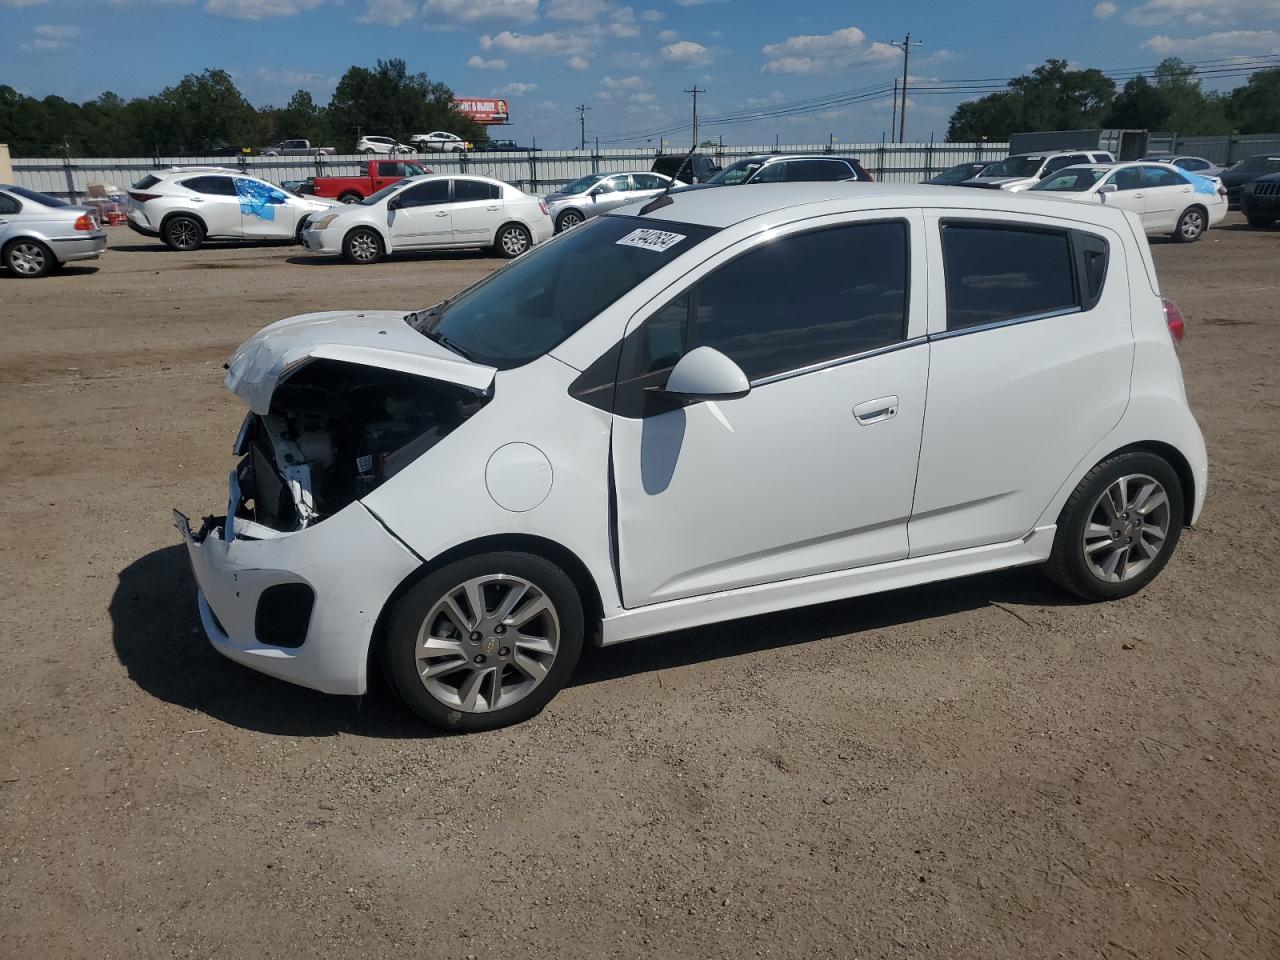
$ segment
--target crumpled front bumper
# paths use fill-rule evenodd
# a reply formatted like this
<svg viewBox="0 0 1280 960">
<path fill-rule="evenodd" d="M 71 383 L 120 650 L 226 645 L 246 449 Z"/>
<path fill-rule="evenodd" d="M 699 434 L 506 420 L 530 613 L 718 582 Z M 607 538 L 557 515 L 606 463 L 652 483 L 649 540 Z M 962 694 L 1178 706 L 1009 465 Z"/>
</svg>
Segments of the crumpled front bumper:
<svg viewBox="0 0 1280 960">
<path fill-rule="evenodd" d="M 269 675 L 327 693 L 357 695 L 366 692 L 368 651 L 376 621 L 393 591 L 421 564 L 420 558 L 386 530 L 368 510 L 357 502 L 313 527 L 264 539 L 225 538 L 224 522 L 207 527 L 203 538 L 192 531 L 186 517 L 175 510 L 175 524 L 184 537 L 199 590 L 198 604 L 204 629 L 214 647 L 232 660 Z M 265 590 L 283 584 L 307 584 L 315 594 L 301 645 L 284 647 L 258 639 L 259 605 Z"/>
</svg>

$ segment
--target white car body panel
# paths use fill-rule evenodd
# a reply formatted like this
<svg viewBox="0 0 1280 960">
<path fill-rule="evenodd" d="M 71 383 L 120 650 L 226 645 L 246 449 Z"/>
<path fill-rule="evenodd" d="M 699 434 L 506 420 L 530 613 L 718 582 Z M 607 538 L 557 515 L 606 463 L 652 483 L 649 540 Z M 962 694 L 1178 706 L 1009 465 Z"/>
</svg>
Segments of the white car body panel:
<svg viewBox="0 0 1280 960">
<path fill-rule="evenodd" d="M 324 212 L 335 207 L 335 201 L 289 193 L 265 181 L 228 169 L 196 167 L 156 173 L 163 179 L 146 189 L 131 188 L 130 193 L 153 195 L 154 199 L 139 201 L 130 197 L 127 214 L 132 226 L 143 234 L 157 235 L 167 217 L 177 213 L 191 214 L 203 221 L 208 239 L 263 240 L 286 240 L 295 238 L 299 220 L 305 216 Z M 185 182 L 204 176 L 229 177 L 233 183 L 242 182 L 245 189 L 261 197 L 265 191 L 284 200 L 263 206 L 240 196 L 201 193 L 186 186 Z"/>
<path fill-rule="evenodd" d="M 599 602 L 603 643 L 1043 560 L 1049 555 L 1061 506 L 1090 466 L 1130 443 L 1165 443 L 1185 457 L 1195 481 L 1192 519 L 1203 504 L 1207 464 L 1153 282 L 1140 282 L 1150 258 L 1130 216 L 1105 206 L 1067 206 L 1053 198 L 891 184 L 834 183 L 762 186 L 750 191 L 694 190 L 648 217 L 659 230 L 684 222 L 723 228 L 637 285 L 553 350 L 522 366 L 502 371 L 459 359 L 405 325 L 398 311 L 310 315 L 274 324 L 244 343 L 232 361 L 227 383 L 257 411 L 265 410 L 277 383 L 311 358 L 331 358 L 394 369 L 489 391 L 490 399 L 471 418 L 358 502 L 305 530 L 225 543 L 216 536 L 188 543 L 208 612 L 203 619 L 217 649 L 276 676 L 329 692 L 362 692 L 373 624 L 404 581 L 425 562 L 488 537 L 521 538 L 530 550 L 547 543 L 577 559 Z M 911 223 L 910 308 L 906 345 L 762 380 L 743 398 L 685 406 L 683 415 L 630 419 L 574 398 L 570 386 L 639 319 L 724 261 L 775 233 L 887 216 Z M 1015 220 L 1085 229 L 1109 240 L 1112 260 L 1101 301 L 1093 310 L 945 336 L 946 290 L 936 223 L 945 218 Z M 297 651 L 264 650 L 253 639 L 252 601 L 234 594 L 242 580 L 254 595 L 271 579 L 282 583 L 302 579 L 316 586 L 315 631 Z M 852 408 L 890 394 L 900 399 L 895 417 L 859 426 Z"/>
</svg>

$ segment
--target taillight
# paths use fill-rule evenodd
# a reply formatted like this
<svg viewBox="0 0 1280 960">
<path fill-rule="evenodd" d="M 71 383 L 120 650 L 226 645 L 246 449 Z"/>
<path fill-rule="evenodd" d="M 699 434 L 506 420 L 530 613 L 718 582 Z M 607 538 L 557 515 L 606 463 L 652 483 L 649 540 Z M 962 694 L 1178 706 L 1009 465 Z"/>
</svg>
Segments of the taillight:
<svg viewBox="0 0 1280 960">
<path fill-rule="evenodd" d="M 1174 344 L 1180 344 L 1184 338 L 1185 332 L 1185 323 L 1183 315 L 1177 305 L 1168 298 L 1162 298 L 1163 307 L 1167 326 Z"/>
<path fill-rule="evenodd" d="M 129 191 L 129 195 L 135 202 L 146 202 L 158 198 L 160 195 Z"/>
<path fill-rule="evenodd" d="M 96 229 L 96 225 L 91 215 L 87 214 L 81 214 L 74 223 L 74 229 L 78 231 L 92 231 Z"/>
<path fill-rule="evenodd" d="M 1220 185 L 1217 192 L 1219 196 L 1225 198 L 1228 196 L 1228 192 L 1225 186 Z"/>
<path fill-rule="evenodd" d="M 544 199 L 539 199 L 539 205 L 541 212 L 545 215 L 549 216 L 549 209 Z"/>
</svg>

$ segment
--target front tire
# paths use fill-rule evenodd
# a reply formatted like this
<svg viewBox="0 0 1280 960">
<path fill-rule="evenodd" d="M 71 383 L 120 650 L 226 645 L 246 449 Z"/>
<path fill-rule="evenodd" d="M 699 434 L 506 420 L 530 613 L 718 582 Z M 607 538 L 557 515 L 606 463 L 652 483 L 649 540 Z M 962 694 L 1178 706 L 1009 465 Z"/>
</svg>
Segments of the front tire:
<svg viewBox="0 0 1280 960">
<path fill-rule="evenodd" d="M 13 276 L 24 279 L 36 279 L 47 275 L 54 269 L 58 261 L 48 246 L 38 240 L 31 238 L 18 238 L 6 245 L 3 254 L 3 261 Z"/>
<path fill-rule="evenodd" d="M 361 202 L 364 198 L 362 195 L 353 191 L 349 191 L 339 195 L 338 200 L 344 204 L 356 204 Z"/>
<path fill-rule="evenodd" d="M 496 253 L 503 258 L 512 259 L 526 252 L 532 245 L 532 238 L 528 230 L 520 224 L 507 224 L 498 231 L 494 246 Z"/>
<path fill-rule="evenodd" d="M 375 150 L 371 148 L 367 148 L 360 152 L 367 156 L 372 156 L 375 154 Z"/>
<path fill-rule="evenodd" d="M 354 264 L 362 265 L 375 263 L 382 259 L 385 254 L 385 246 L 381 236 L 377 231 L 369 228 L 357 228 L 349 233 L 344 240 L 343 245 L 344 256 L 347 261 Z"/>
<path fill-rule="evenodd" d="M 558 233 L 581 225 L 585 219 L 582 214 L 575 210 L 569 210 L 562 213 L 556 221 L 556 232 Z"/>
<path fill-rule="evenodd" d="M 405 704 L 427 722 L 445 731 L 468 732 L 495 729 L 527 720 L 539 712 L 567 682 L 579 658 L 584 636 L 584 617 L 581 599 L 571 579 L 556 565 L 531 553 L 497 552 L 460 560 L 435 571 L 410 589 L 397 604 L 389 620 L 384 663 L 390 683 Z"/>
<path fill-rule="evenodd" d="M 203 244 L 205 237 L 205 232 L 202 224 L 193 217 L 183 216 L 175 216 L 166 221 L 163 227 L 162 236 L 164 241 L 172 250 L 182 252 L 190 252 L 199 249 Z"/>
<path fill-rule="evenodd" d="M 1202 208 L 1194 206 L 1184 211 L 1177 222 L 1173 236 L 1176 241 L 1182 243 L 1192 243 L 1199 240 L 1207 226 L 1206 216 Z"/>
<path fill-rule="evenodd" d="M 1165 567 L 1179 539 L 1184 515 L 1184 491 L 1177 471 L 1163 458 L 1147 452 L 1130 452 L 1111 457 L 1094 467 L 1072 492 L 1060 515 L 1051 555 L 1045 569 L 1049 578 L 1066 590 L 1088 600 L 1109 600 L 1130 596 L 1145 587 Z"/>
<path fill-rule="evenodd" d="M 1275 217 L 1256 215 L 1250 215 L 1246 218 L 1249 226 L 1256 228 L 1267 228 L 1275 224 Z"/>
</svg>

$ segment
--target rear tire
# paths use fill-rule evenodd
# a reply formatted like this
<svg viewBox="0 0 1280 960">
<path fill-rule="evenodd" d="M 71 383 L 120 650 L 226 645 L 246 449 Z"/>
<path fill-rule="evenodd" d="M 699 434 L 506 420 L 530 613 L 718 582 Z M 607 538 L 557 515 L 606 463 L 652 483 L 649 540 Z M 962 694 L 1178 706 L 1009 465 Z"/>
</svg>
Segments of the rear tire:
<svg viewBox="0 0 1280 960">
<path fill-rule="evenodd" d="M 1116 455 L 1096 465 L 1078 484 L 1061 511 L 1050 557 L 1044 571 L 1058 586 L 1087 600 L 1112 600 L 1132 595 L 1147 585 L 1165 566 L 1179 541 L 1184 515 L 1184 492 L 1177 472 L 1163 457 L 1139 451 Z"/>
<path fill-rule="evenodd" d="M 1256 228 L 1267 228 L 1271 226 L 1276 222 L 1274 218 L 1270 216 L 1250 215 L 1246 218 L 1249 226 Z"/>
<path fill-rule="evenodd" d="M 203 245 L 205 238 L 205 233 L 203 225 L 193 217 L 180 215 L 175 216 L 164 222 L 162 229 L 162 239 L 170 249 L 180 252 L 189 252 L 197 250 Z"/>
<path fill-rule="evenodd" d="M 1207 219 L 1204 210 L 1197 206 L 1193 206 L 1184 211 L 1177 222 L 1173 236 L 1176 241 L 1182 243 L 1192 243 L 1198 241 L 1207 227 Z"/>
<path fill-rule="evenodd" d="M 342 204 L 354 204 L 359 203 L 365 198 L 360 194 L 353 191 L 346 191 L 337 198 Z"/>
<path fill-rule="evenodd" d="M 521 722 L 535 716 L 566 683 L 578 661 L 585 633 L 582 601 L 571 579 L 557 565 L 532 554 L 503 551 L 466 558 L 439 569 L 409 589 L 396 605 L 389 620 L 383 663 L 391 686 L 409 708 L 434 727 L 453 732 L 490 730 Z"/>
<path fill-rule="evenodd" d="M 361 265 L 373 264 L 381 260 L 385 254 L 385 246 L 381 236 L 378 232 L 370 228 L 357 228 L 348 233 L 343 242 L 343 248 L 344 258 L 350 263 Z"/>
<path fill-rule="evenodd" d="M 57 260 L 50 248 L 40 241 L 33 238 L 24 237 L 15 239 L 6 245 L 3 252 L 3 262 L 13 276 L 23 279 L 35 279 L 48 275 L 55 267 Z"/>
<path fill-rule="evenodd" d="M 528 230 L 520 224 L 510 223 L 500 228 L 495 239 L 494 249 L 497 254 L 503 258 L 512 259 L 528 251 L 532 245 L 532 238 Z"/>
</svg>

